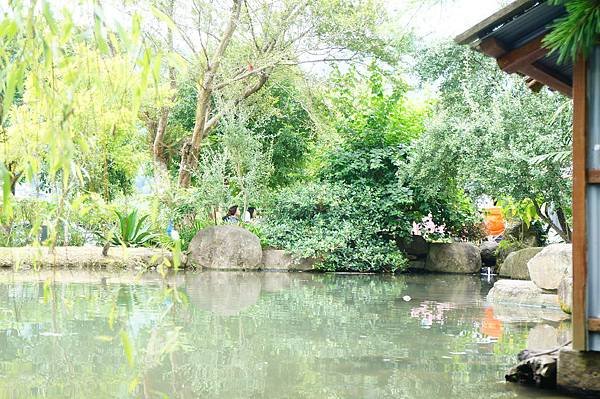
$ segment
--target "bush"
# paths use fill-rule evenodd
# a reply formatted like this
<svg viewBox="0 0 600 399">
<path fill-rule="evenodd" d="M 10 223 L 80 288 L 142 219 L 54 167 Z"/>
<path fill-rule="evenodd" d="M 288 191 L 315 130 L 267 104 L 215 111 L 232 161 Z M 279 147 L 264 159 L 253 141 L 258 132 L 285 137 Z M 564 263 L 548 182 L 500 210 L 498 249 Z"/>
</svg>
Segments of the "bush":
<svg viewBox="0 0 600 399">
<path fill-rule="evenodd" d="M 42 226 L 47 226 L 47 239 L 55 245 L 64 246 L 78 246 L 95 241 L 94 232 L 106 230 L 110 225 L 112 217 L 113 207 L 105 203 L 97 194 L 84 194 L 74 197 L 69 201 L 65 201 L 60 209 L 56 202 L 35 198 L 18 200 L 13 202 L 13 211 L 11 217 L 4 215 L 0 218 L 0 245 L 18 247 L 32 244 L 41 238 Z"/>
<path fill-rule="evenodd" d="M 115 213 L 118 218 L 117 228 L 112 230 L 103 239 L 110 241 L 112 245 L 118 246 L 122 245 L 130 247 L 153 246 L 158 238 L 158 234 L 151 232 L 150 227 L 146 221 L 150 215 L 143 215 L 139 218 L 137 209 L 127 213 L 121 213 L 115 210 Z"/>
<path fill-rule="evenodd" d="M 285 249 L 300 257 L 314 257 L 320 260 L 319 266 L 325 270 L 372 271 L 392 271 L 403 270 L 407 265 L 407 260 L 396 246 L 396 237 L 407 234 L 408 221 L 402 222 L 404 216 L 400 211 L 408 197 L 400 192 L 391 195 L 385 188 L 381 189 L 365 186 L 360 191 L 349 185 L 340 183 L 320 182 L 295 187 L 282 190 L 275 199 L 271 212 L 263 219 L 264 230 L 271 244 Z"/>
</svg>

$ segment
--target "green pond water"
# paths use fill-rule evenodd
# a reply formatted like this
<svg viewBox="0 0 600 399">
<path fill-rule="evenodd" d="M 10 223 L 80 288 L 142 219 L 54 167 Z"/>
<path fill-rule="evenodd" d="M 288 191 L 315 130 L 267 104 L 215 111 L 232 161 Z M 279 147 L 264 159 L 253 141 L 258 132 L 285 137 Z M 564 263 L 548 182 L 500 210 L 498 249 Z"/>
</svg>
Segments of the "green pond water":
<svg viewBox="0 0 600 399">
<path fill-rule="evenodd" d="M 491 285 L 479 276 L 419 275 L 390 276 L 283 273 L 187 272 L 163 280 L 156 273 L 137 276 L 125 272 L 81 271 L 60 271 L 38 274 L 31 272 L 0 272 L 0 398 L 54 397 L 97 398 L 388 398 L 559 398 L 550 392 L 528 389 L 504 382 L 504 373 L 515 361 L 515 355 L 529 344 L 541 347 L 563 340 L 570 326 L 558 320 L 557 312 L 489 306 L 484 299 Z"/>
</svg>

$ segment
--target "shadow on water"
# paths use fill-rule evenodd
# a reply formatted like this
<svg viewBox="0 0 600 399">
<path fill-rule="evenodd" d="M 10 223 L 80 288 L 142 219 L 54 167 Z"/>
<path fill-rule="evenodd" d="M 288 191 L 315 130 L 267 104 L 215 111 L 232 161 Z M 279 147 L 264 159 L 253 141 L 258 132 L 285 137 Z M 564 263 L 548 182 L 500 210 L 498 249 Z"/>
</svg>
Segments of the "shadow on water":
<svg viewBox="0 0 600 399">
<path fill-rule="evenodd" d="M 564 322 L 551 322 L 539 312 L 517 314 L 509 309 L 489 306 L 484 299 L 490 285 L 477 276 L 439 275 L 348 275 L 293 273 L 187 272 L 165 279 L 151 272 L 142 276 L 120 272 L 69 270 L 50 275 L 0 273 L 0 397 L 133 397 L 212 398 L 468 398 L 557 397 L 503 383 L 503 374 L 514 361 L 516 353 L 529 345 L 548 346 L 563 341 L 569 328 Z"/>
</svg>

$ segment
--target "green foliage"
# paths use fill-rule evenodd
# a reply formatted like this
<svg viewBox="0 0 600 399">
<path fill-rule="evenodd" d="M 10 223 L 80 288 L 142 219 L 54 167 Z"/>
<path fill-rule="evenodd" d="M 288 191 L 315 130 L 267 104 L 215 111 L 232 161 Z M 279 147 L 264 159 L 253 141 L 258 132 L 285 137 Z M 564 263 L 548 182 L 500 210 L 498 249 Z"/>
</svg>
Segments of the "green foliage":
<svg viewBox="0 0 600 399">
<path fill-rule="evenodd" d="M 289 185 L 295 181 L 304 179 L 304 168 L 310 154 L 310 148 L 314 141 L 315 131 L 315 125 L 309 112 L 311 108 L 309 94 L 303 92 L 300 87 L 303 83 L 286 75 L 279 77 L 267 87 L 254 102 L 254 108 L 249 116 L 248 128 L 261 133 L 263 145 L 271 147 L 272 151 L 271 161 L 273 166 L 272 173 L 269 180 L 269 186 L 274 188 Z"/>
<path fill-rule="evenodd" d="M 321 268 L 326 270 L 379 271 L 393 271 L 405 269 L 406 260 L 396 247 L 395 237 L 401 224 L 396 221 L 401 215 L 401 206 L 410 200 L 407 193 L 397 192 L 391 193 L 384 189 L 365 186 L 359 192 L 356 186 L 323 181 L 284 189 L 276 197 L 271 212 L 267 214 L 264 221 L 264 229 L 271 244 L 288 250 L 300 257 L 315 257 L 321 261 Z"/>
<path fill-rule="evenodd" d="M 534 203 L 531 199 L 527 198 L 519 202 L 514 201 L 510 198 L 498 200 L 498 206 L 500 206 L 505 219 L 513 219 L 515 218 L 524 222 L 525 226 L 529 227 L 533 222 L 539 219 Z"/>
<path fill-rule="evenodd" d="M 180 222 L 178 225 L 178 230 L 180 237 L 182 245 L 181 246 L 181 250 L 186 251 L 191 241 L 194 237 L 198 231 L 211 226 L 215 224 L 212 220 L 200 219 L 196 219 L 192 221 Z"/>
<path fill-rule="evenodd" d="M 564 6 L 568 14 L 552 23 L 552 30 L 544 37 L 544 45 L 550 49 L 550 53 L 558 53 L 558 62 L 562 63 L 569 60 L 575 61 L 580 52 L 585 56 L 589 55 L 593 47 L 597 45 L 598 37 L 600 34 L 600 3 L 596 0 L 550 0 L 550 4 Z"/>
<path fill-rule="evenodd" d="M 56 219 L 54 215 L 58 214 L 61 204 L 43 199 L 22 199 L 13 201 L 13 214 L 9 217 L 0 217 L 0 246 L 22 246 L 36 244 L 41 236 L 43 225 L 48 237 L 45 244 L 77 246 L 93 242 L 95 237 L 94 232 L 107 230 L 111 225 L 110 219 L 114 208 L 107 204 L 97 195 L 80 194 L 74 197 L 63 204 L 60 211 L 61 217 Z"/>
<path fill-rule="evenodd" d="M 100 6 L 96 10 L 92 41 L 85 33 L 92 33 L 83 26 L 76 26 L 68 7 L 56 12 L 48 1 L 42 2 L 42 7 L 18 1 L 8 4 L 0 32 L 0 84 L 3 103 L 0 113 L 2 117 L 2 137 L 0 144 L 3 162 L 14 178 L 23 176 L 32 181 L 36 174 L 45 173 L 51 182 L 60 175 L 65 190 L 74 179 L 109 197 L 108 183 L 111 168 L 116 181 L 128 183 L 139 166 L 139 138 L 134 134 L 138 108 L 149 77 L 151 64 L 159 61 L 145 51 L 139 60 L 139 37 L 135 37 L 135 27 L 139 28 L 139 16 L 134 15 L 131 34 L 121 30 L 118 35 L 108 35 Z M 16 103 L 17 90 L 22 98 Z M 113 51 L 107 51 L 108 41 Z"/>
<path fill-rule="evenodd" d="M 386 271 L 402 270 L 407 264 L 396 244 L 409 236 L 413 221 L 431 213 L 436 223 L 448 226 L 450 232 L 461 237 L 471 234 L 471 227 L 480 224 L 471 202 L 457 190 L 453 195 L 421 197 L 417 194 L 419 188 L 409 180 L 397 179 L 407 168 L 407 150 L 410 142 L 418 137 L 422 131 L 426 109 L 414 106 L 405 97 L 406 85 L 400 80 L 372 66 L 366 79 L 360 79 L 354 71 L 336 77 L 335 86 L 329 89 L 322 102 L 328 106 L 325 114 L 339 140 L 338 145 L 322 152 L 317 182 L 287 188 L 278 193 L 267 213 L 264 225 L 270 243 L 284 248 L 301 257 L 317 257 L 325 270 Z"/>
<path fill-rule="evenodd" d="M 260 239 L 261 247 L 266 248 L 271 246 L 268 235 L 265 229 L 261 223 L 247 223 L 241 222 L 240 226 L 246 229 L 255 235 Z"/>
<path fill-rule="evenodd" d="M 138 210 L 136 209 L 127 214 L 116 211 L 115 212 L 118 218 L 117 228 L 112 231 L 104 238 L 117 246 L 136 247 L 153 245 L 157 237 L 157 234 L 151 232 L 147 220 L 149 215 L 138 216 Z"/>
<path fill-rule="evenodd" d="M 263 144 L 260 134 L 254 132 L 247 128 L 247 117 L 242 109 L 234 118 L 226 118 L 222 124 L 223 133 L 221 139 L 223 152 L 227 162 L 227 179 L 229 191 L 244 210 L 252 203 L 259 202 L 268 185 L 273 168 L 271 157 L 272 150 L 270 146 Z"/>
<path fill-rule="evenodd" d="M 556 93 L 545 90 L 537 94 L 532 93 L 520 79 L 502 73 L 493 62 L 469 49 L 450 44 L 441 44 L 421 59 L 419 68 L 425 81 L 437 83 L 441 98 L 432 117 L 427 122 L 427 132 L 415 141 L 409 153 L 409 167 L 405 176 L 420 188 L 420 194 L 425 198 L 446 195 L 450 197 L 458 190 L 463 190 L 473 199 L 485 193 L 497 199 L 510 199 L 516 203 L 531 201 L 538 210 L 544 202 L 569 215 L 571 202 L 570 157 L 550 157 L 545 154 L 570 152 L 571 138 L 571 108 L 569 100 Z M 537 217 L 544 217 L 538 212 Z"/>
<path fill-rule="evenodd" d="M 325 107 L 325 117 L 331 121 L 335 130 L 350 148 L 366 147 L 382 147 L 408 142 L 417 137 L 423 130 L 423 117 L 426 113 L 426 107 L 418 107 L 409 102 L 405 96 L 408 87 L 398 76 L 385 72 L 374 64 L 369 67 L 367 78 L 362 79 L 354 68 L 345 74 L 334 72 L 328 91 L 323 100 Z"/>
<path fill-rule="evenodd" d="M 394 36 L 387 34 L 392 23 L 386 13 L 383 2 L 376 0 L 363 1 L 343 0 L 313 0 L 308 2 L 308 10 L 311 14 L 312 19 L 311 23 L 315 26 L 318 40 L 322 43 L 326 43 L 335 48 L 345 48 L 357 54 L 366 54 L 391 64 L 396 64 L 401 50 L 405 48 L 408 40 L 408 36 Z"/>
</svg>

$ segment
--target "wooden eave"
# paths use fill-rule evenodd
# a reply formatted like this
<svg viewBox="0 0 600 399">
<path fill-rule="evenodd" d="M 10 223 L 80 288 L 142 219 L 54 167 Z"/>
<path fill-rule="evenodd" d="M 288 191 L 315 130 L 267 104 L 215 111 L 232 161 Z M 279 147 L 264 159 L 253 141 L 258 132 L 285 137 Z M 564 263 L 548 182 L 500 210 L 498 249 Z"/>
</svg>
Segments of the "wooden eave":
<svg viewBox="0 0 600 399">
<path fill-rule="evenodd" d="M 534 21 L 533 27 L 541 33 L 531 39 L 522 38 L 529 41 L 523 44 L 511 43 L 503 43 L 497 36 L 503 37 L 498 30 L 510 31 L 515 29 L 515 24 L 518 30 L 521 21 L 525 20 L 531 27 L 532 18 L 520 18 L 532 11 L 536 11 L 538 6 L 544 6 L 544 0 L 516 0 L 471 28 L 455 37 L 455 42 L 462 45 L 467 44 L 476 50 L 495 59 L 502 70 L 508 73 L 516 73 L 525 77 L 529 88 L 535 91 L 539 91 L 543 85 L 571 97 L 573 88 L 571 76 L 566 76 L 561 72 L 562 68 L 551 60 L 548 63 L 548 51 L 543 45 L 543 39 L 548 30 L 542 21 L 536 26 Z"/>
<path fill-rule="evenodd" d="M 528 87 L 539 89 L 539 84 L 547 86 L 572 98 L 572 85 L 569 80 L 552 70 L 537 62 L 548 54 L 548 50 L 543 47 L 543 36 L 539 36 L 518 48 L 509 51 L 500 41 L 492 37 L 485 39 L 474 46 L 479 51 L 491 57 L 495 58 L 500 69 L 508 73 L 517 73 L 528 78 Z"/>
</svg>

